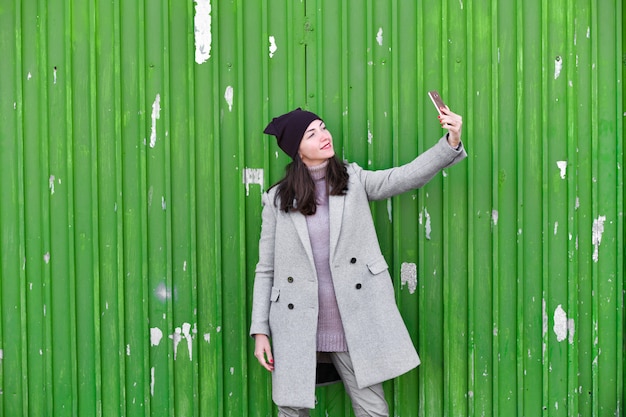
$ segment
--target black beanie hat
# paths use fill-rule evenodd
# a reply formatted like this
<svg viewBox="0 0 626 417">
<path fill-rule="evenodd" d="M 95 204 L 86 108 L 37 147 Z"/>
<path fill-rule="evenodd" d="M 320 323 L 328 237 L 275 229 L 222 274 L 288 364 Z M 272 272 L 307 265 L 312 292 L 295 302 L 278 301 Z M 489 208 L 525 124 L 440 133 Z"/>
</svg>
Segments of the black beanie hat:
<svg viewBox="0 0 626 417">
<path fill-rule="evenodd" d="M 293 159 L 297 156 L 300 143 L 305 132 L 310 123 L 316 120 L 323 120 L 318 116 L 312 112 L 304 111 L 300 107 L 290 112 L 275 118 L 265 128 L 264 133 L 276 136 L 279 147 L 288 155 Z"/>
</svg>

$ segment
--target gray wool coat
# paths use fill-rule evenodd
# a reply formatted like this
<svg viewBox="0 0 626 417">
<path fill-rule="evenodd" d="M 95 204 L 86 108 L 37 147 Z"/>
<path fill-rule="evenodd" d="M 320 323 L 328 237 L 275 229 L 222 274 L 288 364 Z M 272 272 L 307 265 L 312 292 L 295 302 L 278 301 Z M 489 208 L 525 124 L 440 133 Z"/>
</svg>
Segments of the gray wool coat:
<svg viewBox="0 0 626 417">
<path fill-rule="evenodd" d="M 384 199 L 423 186 L 440 170 L 453 165 L 467 156 L 462 144 L 457 151 L 449 146 L 445 136 L 431 148 L 406 165 L 379 171 L 367 171 L 353 163 L 348 165 L 349 181 L 346 196 L 329 196 L 330 250 L 330 268 L 345 335 L 358 386 L 362 388 L 396 377 L 418 366 L 420 361 L 397 307 L 391 278 L 379 245 L 368 201 Z M 270 336 L 275 367 L 272 376 L 274 402 L 280 406 L 314 408 L 316 375 L 316 337 L 318 314 L 318 293 L 316 273 L 305 216 L 298 212 L 284 212 L 274 204 L 275 188 L 271 188 L 263 197 L 262 227 L 259 245 L 259 259 L 255 273 L 252 316 L 250 334 L 265 334 Z"/>
</svg>

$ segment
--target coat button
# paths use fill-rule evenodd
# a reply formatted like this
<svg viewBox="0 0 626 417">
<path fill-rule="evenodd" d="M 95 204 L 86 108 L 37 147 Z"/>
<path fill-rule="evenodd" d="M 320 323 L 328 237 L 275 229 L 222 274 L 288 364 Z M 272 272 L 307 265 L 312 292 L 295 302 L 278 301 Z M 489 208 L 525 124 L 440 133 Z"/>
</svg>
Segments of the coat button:
<svg viewBox="0 0 626 417">
<path fill-rule="evenodd" d="M 294 309 L 294 305 L 291 303 L 288 304 L 288 309 L 292 310 Z"/>
<path fill-rule="evenodd" d="M 289 283 L 293 283 L 294 280 L 293 277 L 292 278 L 291 276 L 287 278 L 287 280 Z"/>
<path fill-rule="evenodd" d="M 362 288 L 362 284 L 361 283 L 357 283 L 355 287 L 356 287 L 357 291 L 358 290 Z"/>
<path fill-rule="evenodd" d="M 353 257 L 354 258 L 351 258 L 350 262 L 351 264 L 355 264 L 357 260 L 357 259 Z"/>
</svg>

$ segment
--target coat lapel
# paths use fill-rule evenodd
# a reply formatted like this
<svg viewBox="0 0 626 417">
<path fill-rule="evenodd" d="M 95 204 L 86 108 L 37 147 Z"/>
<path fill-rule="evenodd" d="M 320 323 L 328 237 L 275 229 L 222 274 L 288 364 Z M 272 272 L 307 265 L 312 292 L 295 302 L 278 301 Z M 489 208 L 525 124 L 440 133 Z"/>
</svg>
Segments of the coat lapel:
<svg viewBox="0 0 626 417">
<path fill-rule="evenodd" d="M 344 195 L 335 196 L 331 195 L 329 197 L 329 216 L 330 238 L 330 259 L 332 263 L 339 238 L 341 230 L 344 207 L 345 197 Z"/>
<path fill-rule="evenodd" d="M 304 215 L 298 211 L 292 211 L 290 214 L 292 221 L 307 255 L 311 264 L 315 271 L 315 265 L 308 230 L 306 219 Z"/>
<path fill-rule="evenodd" d="M 330 260 L 332 261 L 338 242 L 340 234 L 344 208 L 345 196 L 331 196 L 329 198 L 329 202 L 330 252 Z M 303 246 L 312 266 L 315 266 L 308 230 L 308 228 L 305 216 L 301 213 L 297 211 L 292 211 L 290 216 Z"/>
</svg>

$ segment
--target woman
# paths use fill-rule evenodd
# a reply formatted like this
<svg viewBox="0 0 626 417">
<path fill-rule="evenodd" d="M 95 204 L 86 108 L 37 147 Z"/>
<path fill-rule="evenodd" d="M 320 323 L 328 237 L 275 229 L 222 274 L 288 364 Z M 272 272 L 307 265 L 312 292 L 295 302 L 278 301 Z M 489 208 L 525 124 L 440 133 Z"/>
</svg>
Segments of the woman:
<svg viewBox="0 0 626 417">
<path fill-rule="evenodd" d="M 440 170 L 453 165 L 467 156 L 460 140 L 462 118 L 447 108 L 441 108 L 440 124 L 449 131 L 437 144 L 406 165 L 381 171 L 366 171 L 354 163 L 344 164 L 335 155 L 331 136 L 322 119 L 313 113 L 297 109 L 273 119 L 263 132 L 277 137 L 279 147 L 294 160 L 286 168 L 286 176 L 263 195 L 262 226 L 254 286 L 251 334 L 255 339 L 255 355 L 263 367 L 272 373 L 273 399 L 279 410 L 279 416 L 308 416 L 315 403 L 315 384 L 331 362 L 343 382 L 357 416 L 388 416 L 388 407 L 384 397 L 382 382 L 400 375 L 419 365 L 420 361 L 396 305 L 391 277 L 379 246 L 368 202 L 383 199 L 423 186 Z"/>
</svg>

